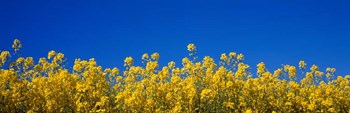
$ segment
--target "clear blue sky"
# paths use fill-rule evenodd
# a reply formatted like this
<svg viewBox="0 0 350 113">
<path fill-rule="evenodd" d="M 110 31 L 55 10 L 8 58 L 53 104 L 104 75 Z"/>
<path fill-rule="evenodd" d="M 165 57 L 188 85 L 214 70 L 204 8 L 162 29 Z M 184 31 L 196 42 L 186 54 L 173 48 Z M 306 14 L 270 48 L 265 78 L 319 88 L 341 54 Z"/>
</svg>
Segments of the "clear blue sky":
<svg viewBox="0 0 350 113">
<path fill-rule="evenodd" d="M 37 61 L 39 57 L 46 57 L 48 51 L 53 50 L 64 53 L 71 65 L 75 58 L 88 59 L 94 57 L 103 68 L 116 66 L 123 69 L 123 61 L 126 56 L 134 56 L 136 64 L 140 64 L 142 53 L 160 52 L 160 62 L 163 66 L 172 60 L 176 61 L 178 67 L 182 58 L 188 55 L 186 48 L 188 43 L 196 43 L 198 50 L 198 54 L 201 58 L 206 55 L 214 57 L 217 61 L 221 53 L 233 51 L 245 54 L 246 62 L 255 68 L 257 63 L 264 61 L 271 72 L 283 64 L 290 64 L 297 65 L 299 60 L 305 60 L 309 67 L 313 64 L 318 64 L 323 70 L 327 67 L 335 67 L 340 75 L 350 74 L 350 0 L 259 0 L 255 1 L 249 0 L 215 0 L 211 1 L 201 0 L 192 1 L 186 0 L 166 1 L 168 0 L 150 1 L 116 0 L 80 0 L 53 0 L 37 1 L 25 0 L 21 1 L 11 0 L 0 0 L 0 50 L 10 50 L 13 39 L 18 38 L 23 42 L 22 56 L 33 56 Z"/>
</svg>

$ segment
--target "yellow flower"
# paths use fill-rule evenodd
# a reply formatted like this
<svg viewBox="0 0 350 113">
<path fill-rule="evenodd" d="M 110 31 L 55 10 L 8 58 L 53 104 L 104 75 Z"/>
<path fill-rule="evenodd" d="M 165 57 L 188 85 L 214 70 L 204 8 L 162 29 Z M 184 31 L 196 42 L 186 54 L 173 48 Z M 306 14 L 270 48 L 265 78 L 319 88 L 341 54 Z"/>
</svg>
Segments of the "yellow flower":
<svg viewBox="0 0 350 113">
<path fill-rule="evenodd" d="M 229 88 L 233 86 L 233 82 L 232 81 L 228 81 L 226 84 L 226 88 Z"/>
<path fill-rule="evenodd" d="M 313 72 L 318 71 L 318 66 L 314 65 L 309 69 Z"/>
<path fill-rule="evenodd" d="M 154 52 L 151 56 L 152 59 L 156 61 L 158 61 L 160 56 L 157 52 L 155 54 Z"/>
<path fill-rule="evenodd" d="M 48 54 L 48 59 L 49 59 L 53 58 L 56 54 L 57 53 L 53 50 L 51 50 Z"/>
<path fill-rule="evenodd" d="M 180 113 L 182 108 L 181 105 L 177 105 L 172 109 L 172 113 Z"/>
<path fill-rule="evenodd" d="M 257 70 L 257 74 L 260 75 L 265 72 L 265 66 L 264 62 L 260 62 L 262 63 L 257 64 L 258 69 Z"/>
<path fill-rule="evenodd" d="M 288 65 L 283 65 L 283 68 L 284 72 L 288 72 L 290 65 L 286 64 Z"/>
<path fill-rule="evenodd" d="M 153 61 L 149 62 L 146 64 L 146 71 L 148 72 L 152 72 L 156 69 L 154 68 L 158 68 L 158 63 L 156 62 L 151 62 Z"/>
<path fill-rule="evenodd" d="M 114 68 L 111 70 L 111 74 L 114 75 L 119 75 L 119 69 L 118 68 Z"/>
<path fill-rule="evenodd" d="M 299 64 L 299 68 L 301 69 L 305 69 L 306 67 L 306 63 L 304 61 L 300 61 Z"/>
<path fill-rule="evenodd" d="M 275 70 L 273 75 L 276 77 L 279 77 L 281 75 L 282 69 L 278 69 L 276 70 Z"/>
<path fill-rule="evenodd" d="M 2 51 L 0 55 L 0 68 L 7 60 L 9 56 L 10 58 L 10 53 L 7 51 Z"/>
<path fill-rule="evenodd" d="M 327 78 L 331 77 L 331 75 L 332 74 L 328 73 L 326 75 Z"/>
<path fill-rule="evenodd" d="M 239 54 L 237 57 L 237 60 L 244 60 L 244 55 L 243 54 Z"/>
<path fill-rule="evenodd" d="M 337 112 L 334 108 L 330 108 L 326 111 L 333 113 Z"/>
<path fill-rule="evenodd" d="M 121 82 L 123 78 L 122 76 L 117 76 L 116 79 L 117 82 Z"/>
<path fill-rule="evenodd" d="M 294 105 L 290 102 L 286 102 L 285 105 L 287 106 L 289 106 Z"/>
<path fill-rule="evenodd" d="M 188 51 L 192 52 L 196 50 L 196 46 L 195 45 L 191 43 L 192 44 L 188 44 L 187 49 Z"/>
<path fill-rule="evenodd" d="M 60 53 L 56 54 L 56 55 L 53 60 L 54 62 L 59 61 L 63 61 L 64 55 L 65 54 Z M 93 57 L 92 59 L 94 59 Z"/>
<path fill-rule="evenodd" d="M 322 101 L 321 104 L 325 106 L 329 107 L 333 105 L 333 99 L 329 98 L 327 98 L 327 99 Z"/>
<path fill-rule="evenodd" d="M 145 52 L 142 56 L 142 60 L 148 59 L 149 57 L 150 56 L 146 53 Z"/>
<path fill-rule="evenodd" d="M 336 69 L 337 68 L 331 68 L 331 71 L 329 72 L 335 73 Z"/>
<path fill-rule="evenodd" d="M 325 73 L 319 71 L 315 71 L 315 75 L 319 77 L 323 77 L 321 76 Z"/>
<path fill-rule="evenodd" d="M 336 69 L 334 68 L 326 68 L 326 72 L 329 73 L 335 73 Z"/>
<path fill-rule="evenodd" d="M 165 80 L 167 78 L 169 78 L 167 77 L 171 74 L 169 74 L 169 70 L 168 67 L 163 67 L 161 71 L 158 73 L 160 77 L 161 80 Z"/>
<path fill-rule="evenodd" d="M 203 91 L 202 89 L 201 95 L 201 99 L 209 98 L 209 94 L 213 91 L 209 89 L 204 89 Z"/>
<path fill-rule="evenodd" d="M 224 102 L 224 104 L 223 102 L 224 106 L 232 109 L 234 108 L 234 103 L 232 102 Z"/>
<path fill-rule="evenodd" d="M 251 113 L 254 112 L 250 109 L 248 109 L 244 112 L 247 113 Z"/>
<path fill-rule="evenodd" d="M 168 67 L 171 69 L 173 69 L 175 66 L 175 62 L 172 61 L 168 63 Z"/>
<path fill-rule="evenodd" d="M 34 62 L 33 57 L 27 57 L 24 62 L 26 62 L 24 63 L 30 66 L 34 66 Z"/>
<path fill-rule="evenodd" d="M 227 56 L 226 57 L 226 53 L 222 53 L 224 54 L 221 54 L 220 60 L 225 61 L 223 62 L 228 62 L 229 60 Z"/>
<path fill-rule="evenodd" d="M 230 52 L 229 55 L 230 58 L 236 57 L 236 53 L 234 52 Z"/>
<path fill-rule="evenodd" d="M 315 104 L 311 103 L 308 105 L 308 109 L 312 111 L 315 109 Z"/>
<path fill-rule="evenodd" d="M 22 48 L 22 45 L 20 41 L 21 40 L 15 39 L 12 45 L 12 48 L 16 51 L 14 52 L 20 51 L 18 50 Z"/>
<path fill-rule="evenodd" d="M 134 61 L 133 63 L 133 58 L 131 57 L 126 57 L 124 61 L 124 66 L 129 66 L 129 67 L 133 65 Z"/>
<path fill-rule="evenodd" d="M 156 105 L 155 104 L 154 100 L 152 99 L 147 99 L 147 105 L 152 106 Z"/>
<path fill-rule="evenodd" d="M 288 70 L 288 74 L 290 76 L 288 77 L 295 78 L 297 74 L 295 66 L 289 66 Z"/>
</svg>

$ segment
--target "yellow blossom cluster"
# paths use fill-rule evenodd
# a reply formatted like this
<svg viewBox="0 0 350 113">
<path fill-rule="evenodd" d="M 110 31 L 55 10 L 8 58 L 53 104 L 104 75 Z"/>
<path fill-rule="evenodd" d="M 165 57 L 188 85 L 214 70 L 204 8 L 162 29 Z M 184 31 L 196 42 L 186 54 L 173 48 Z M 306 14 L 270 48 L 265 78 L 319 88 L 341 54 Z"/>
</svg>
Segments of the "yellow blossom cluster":
<svg viewBox="0 0 350 113">
<path fill-rule="evenodd" d="M 16 54 L 19 50 L 20 49 L 22 48 L 22 45 L 20 41 L 21 40 L 15 39 L 12 45 L 12 47 L 15 51 Z"/>
<path fill-rule="evenodd" d="M 257 77 L 253 77 L 253 74 L 249 70 L 249 65 L 245 64 L 243 54 L 237 54 L 231 51 L 228 55 L 222 54 L 220 60 L 224 63 L 221 65 L 217 65 L 212 57 L 206 56 L 200 61 L 194 61 L 184 57 L 179 67 L 175 65 L 175 62 L 171 61 L 165 66 L 160 67 L 158 63 L 159 57 L 158 53 L 152 54 L 150 58 L 148 54 L 141 55 L 145 65 L 141 66 L 133 65 L 134 61 L 132 57 L 127 57 L 124 61 L 126 69 L 121 71 L 117 68 L 101 68 L 93 58 L 88 60 L 76 59 L 73 68 L 67 68 L 63 66 L 65 61 L 64 54 L 53 51 L 49 52 L 47 58 L 40 58 L 38 62 L 34 62 L 33 57 L 19 57 L 13 60 L 8 51 L 2 51 L 0 57 L 0 112 L 97 112 L 134 112 L 157 113 L 172 112 L 170 113 L 197 112 L 236 112 L 255 113 L 259 112 L 266 113 L 299 112 L 350 112 L 350 75 L 344 76 L 335 76 L 335 68 L 327 68 L 325 72 L 328 80 L 318 79 L 324 75 L 315 64 L 303 75 L 298 75 L 296 66 L 286 65 L 278 69 L 271 72 L 268 70 L 263 62 L 257 64 Z M 194 45 L 190 44 L 187 49 L 192 53 L 195 49 Z M 305 69 L 307 65 L 303 60 L 299 67 Z M 296 81 L 295 76 L 301 76 L 301 81 Z M 290 77 L 281 78 L 283 74 Z"/>
</svg>

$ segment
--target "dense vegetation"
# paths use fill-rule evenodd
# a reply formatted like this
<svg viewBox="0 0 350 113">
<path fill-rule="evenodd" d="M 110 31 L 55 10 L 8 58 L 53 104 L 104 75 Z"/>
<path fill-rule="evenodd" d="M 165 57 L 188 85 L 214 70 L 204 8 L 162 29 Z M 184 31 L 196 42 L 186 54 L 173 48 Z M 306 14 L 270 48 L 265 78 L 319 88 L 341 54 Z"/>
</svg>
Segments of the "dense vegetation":
<svg viewBox="0 0 350 113">
<path fill-rule="evenodd" d="M 104 69 L 98 65 L 93 58 L 88 60 L 76 59 L 72 71 L 64 67 L 65 59 L 64 54 L 53 51 L 49 51 L 47 58 L 41 58 L 35 63 L 32 57 L 22 57 L 18 54 L 22 46 L 19 40 L 15 40 L 12 46 L 15 52 L 1 51 L 0 62 L 0 112 L 144 112 L 148 113 L 161 112 L 265 112 L 350 112 L 350 91 L 349 80 L 350 76 L 335 76 L 335 68 L 327 68 L 323 73 L 315 64 L 308 67 L 304 61 L 300 61 L 299 66 L 286 65 L 274 71 L 268 71 L 263 62 L 257 64 L 257 72 L 250 72 L 247 70 L 249 66 L 243 62 L 244 58 L 243 54 L 237 54 L 233 52 L 221 55 L 219 63 L 215 63 L 213 58 L 206 56 L 200 61 L 196 55 L 196 48 L 194 44 L 188 44 L 189 58 L 183 58 L 182 63 L 169 62 L 167 66 L 159 67 L 158 63 L 159 57 L 159 53 L 147 54 L 142 55 L 143 66 L 134 66 L 133 57 L 128 57 L 124 60 L 125 64 L 125 71 L 120 72 L 118 68 L 108 68 Z M 296 76 L 303 76 L 301 81 L 296 81 Z M 256 73 L 256 77 L 251 77 Z"/>
</svg>

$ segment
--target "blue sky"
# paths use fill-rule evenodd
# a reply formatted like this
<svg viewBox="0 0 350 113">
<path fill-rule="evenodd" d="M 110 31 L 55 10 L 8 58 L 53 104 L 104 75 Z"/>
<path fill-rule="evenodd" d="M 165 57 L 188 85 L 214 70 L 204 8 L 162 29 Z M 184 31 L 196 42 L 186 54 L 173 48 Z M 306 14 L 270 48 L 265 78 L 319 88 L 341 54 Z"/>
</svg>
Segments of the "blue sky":
<svg viewBox="0 0 350 113">
<path fill-rule="evenodd" d="M 36 1 L 25 0 L 21 1 L 11 0 L 0 0 L 0 50 L 10 50 L 13 39 L 19 38 L 23 43 L 22 56 L 33 56 L 37 61 L 39 57 L 46 57 L 48 51 L 53 50 L 64 53 L 70 66 L 76 58 L 88 59 L 94 57 L 103 68 L 116 66 L 123 69 L 123 61 L 126 56 L 134 56 L 136 64 L 141 64 L 141 54 L 146 53 L 160 52 L 160 64 L 164 65 L 173 60 L 180 66 L 181 59 L 188 55 L 186 48 L 188 43 L 195 43 L 198 49 L 199 58 L 208 55 L 218 60 L 221 53 L 233 51 L 245 54 L 245 62 L 255 69 L 257 63 L 264 61 L 271 72 L 283 64 L 297 65 L 299 60 L 305 60 L 309 67 L 313 64 L 318 64 L 320 68 L 333 67 L 337 68 L 337 73 L 342 75 L 350 74 L 350 1 L 346 0 L 261 0 L 257 1 L 251 0 L 215 0 L 211 1 L 201 0 L 184 0 L 168 1 L 164 0 L 154 1 L 112 0 L 78 0 L 58 1 L 54 0 Z"/>
</svg>

